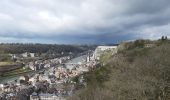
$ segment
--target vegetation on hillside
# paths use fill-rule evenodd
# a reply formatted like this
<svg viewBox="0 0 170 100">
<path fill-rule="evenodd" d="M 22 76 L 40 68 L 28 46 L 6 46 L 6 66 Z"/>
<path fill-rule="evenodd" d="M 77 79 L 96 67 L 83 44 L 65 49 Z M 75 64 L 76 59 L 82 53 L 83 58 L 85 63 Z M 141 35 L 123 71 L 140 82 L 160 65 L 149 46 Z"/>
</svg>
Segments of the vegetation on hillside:
<svg viewBox="0 0 170 100">
<path fill-rule="evenodd" d="M 0 74 L 0 78 L 3 77 L 13 76 L 16 75 L 28 72 L 32 71 L 32 70 L 28 68 L 24 69 L 23 68 L 19 68 L 14 70 L 1 73 Z"/>
<path fill-rule="evenodd" d="M 169 41 L 158 41 L 156 46 L 151 48 L 144 48 L 144 46 L 140 43 L 138 41 L 138 43 L 132 42 L 133 43 L 128 43 L 128 47 L 134 47 L 122 50 L 115 55 L 109 57 L 108 53 L 106 53 L 105 57 L 102 57 L 102 63 L 108 62 L 105 64 L 98 65 L 98 67 L 95 71 L 91 72 L 84 76 L 86 76 L 87 83 L 87 87 L 81 90 L 77 91 L 77 92 L 74 96 L 69 99 L 74 100 L 163 100 L 166 95 L 166 90 L 169 85 L 170 87 L 170 60 L 169 62 L 170 56 L 170 45 Z"/>
<path fill-rule="evenodd" d="M 11 61 L 11 56 L 10 58 L 9 54 L 1 54 L 0 52 L 0 61 L 2 62 L 6 62 Z M 0 65 L 1 65 L 1 64 L 0 63 Z"/>
</svg>

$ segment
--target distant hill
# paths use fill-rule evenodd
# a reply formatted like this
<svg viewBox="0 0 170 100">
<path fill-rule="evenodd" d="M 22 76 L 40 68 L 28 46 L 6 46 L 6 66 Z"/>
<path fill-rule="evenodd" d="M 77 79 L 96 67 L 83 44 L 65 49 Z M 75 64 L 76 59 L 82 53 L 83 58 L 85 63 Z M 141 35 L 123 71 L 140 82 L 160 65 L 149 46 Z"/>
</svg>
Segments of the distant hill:
<svg viewBox="0 0 170 100">
<path fill-rule="evenodd" d="M 27 52 L 36 53 L 43 53 L 52 52 L 57 53 L 66 52 L 70 52 L 77 53 L 86 51 L 86 50 L 94 48 L 93 46 L 83 45 L 65 45 L 49 44 L 0 44 L 0 53 L 10 53 L 15 54 Z"/>
</svg>

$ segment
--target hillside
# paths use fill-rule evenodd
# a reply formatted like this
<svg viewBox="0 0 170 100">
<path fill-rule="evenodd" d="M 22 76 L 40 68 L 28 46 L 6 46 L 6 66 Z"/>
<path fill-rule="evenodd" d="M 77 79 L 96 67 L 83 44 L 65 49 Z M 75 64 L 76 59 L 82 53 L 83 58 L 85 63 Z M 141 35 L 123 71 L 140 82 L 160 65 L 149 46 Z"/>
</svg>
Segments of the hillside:
<svg viewBox="0 0 170 100">
<path fill-rule="evenodd" d="M 26 52 L 39 53 L 45 53 L 49 52 L 58 53 L 64 52 L 68 53 L 69 52 L 74 52 L 72 53 L 77 52 L 75 53 L 83 52 L 90 49 L 90 48 L 94 48 L 94 46 L 82 45 L 84 46 L 76 45 L 65 45 L 49 44 L 21 44 L 17 43 L 9 44 L 2 44 L 4 43 L 0 44 L 0 54 L 9 54 L 7 53 L 17 54 Z"/>
<path fill-rule="evenodd" d="M 135 45 L 139 43 L 134 42 L 132 43 L 127 43 L 125 44 L 129 46 L 128 47 L 120 51 L 115 55 L 111 56 L 108 52 L 101 57 L 101 64 L 96 67 L 100 67 L 95 70 L 95 71 L 87 73 L 86 75 L 87 87 L 83 89 L 77 91 L 77 92 L 74 96 L 69 99 L 72 100 L 170 100 L 168 91 L 170 91 L 170 87 L 169 89 L 170 83 L 170 43 L 167 41 L 156 41 L 157 45 L 153 47 L 149 48 L 144 47 L 143 45 L 137 45 L 139 46 Z"/>
</svg>

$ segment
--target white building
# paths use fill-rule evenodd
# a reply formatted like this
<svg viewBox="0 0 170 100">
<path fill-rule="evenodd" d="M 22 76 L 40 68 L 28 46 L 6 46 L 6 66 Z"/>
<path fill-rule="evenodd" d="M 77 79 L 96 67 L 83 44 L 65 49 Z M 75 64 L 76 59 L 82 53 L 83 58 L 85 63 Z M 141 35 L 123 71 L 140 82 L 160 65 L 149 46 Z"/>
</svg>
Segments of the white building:
<svg viewBox="0 0 170 100">
<path fill-rule="evenodd" d="M 29 56 L 28 52 L 26 52 L 22 54 L 23 55 L 21 56 L 25 58 Z"/>
<path fill-rule="evenodd" d="M 2 84 L 0 84 L 0 92 L 1 90 L 4 91 L 4 85 Z"/>
<path fill-rule="evenodd" d="M 35 53 L 30 53 L 30 57 L 35 57 Z"/>
<path fill-rule="evenodd" d="M 29 62 L 29 64 L 28 65 L 31 70 L 35 70 L 35 67 L 34 62 Z"/>
<path fill-rule="evenodd" d="M 57 95 L 49 94 L 39 94 L 39 98 L 38 95 L 36 93 L 32 93 L 34 94 L 30 95 L 30 100 L 67 100 L 61 97 L 55 96 Z"/>
<path fill-rule="evenodd" d="M 114 55 L 116 52 L 117 54 L 117 46 L 98 46 L 95 50 L 93 55 L 94 59 L 99 60 L 100 57 L 103 52 L 103 51 L 112 50 Z"/>
</svg>

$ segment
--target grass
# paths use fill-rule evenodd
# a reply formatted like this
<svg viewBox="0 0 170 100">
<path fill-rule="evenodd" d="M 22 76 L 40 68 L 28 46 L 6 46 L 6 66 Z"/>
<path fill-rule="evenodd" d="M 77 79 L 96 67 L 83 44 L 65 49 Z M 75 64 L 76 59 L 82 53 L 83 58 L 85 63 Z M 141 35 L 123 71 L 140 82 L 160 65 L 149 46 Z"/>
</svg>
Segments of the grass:
<svg viewBox="0 0 170 100">
<path fill-rule="evenodd" d="M 3 75 L 1 76 L 6 77 L 11 76 L 24 73 L 31 71 L 28 67 L 27 69 L 20 68 L 12 71 L 11 71 L 3 73 Z"/>
<path fill-rule="evenodd" d="M 100 59 L 100 63 L 105 64 L 107 63 L 108 59 L 110 59 L 112 56 L 112 51 L 106 51 L 108 52 L 104 52 L 101 56 Z"/>
<path fill-rule="evenodd" d="M 4 62 L 8 61 L 6 62 L 11 61 L 11 58 L 9 54 L 1 53 L 0 54 L 0 62 Z"/>
<path fill-rule="evenodd" d="M 12 65 L 16 63 L 13 62 L 9 62 L 11 61 L 6 62 L 8 61 L 2 61 L 4 62 L 0 62 L 0 66 L 8 65 Z"/>
</svg>

